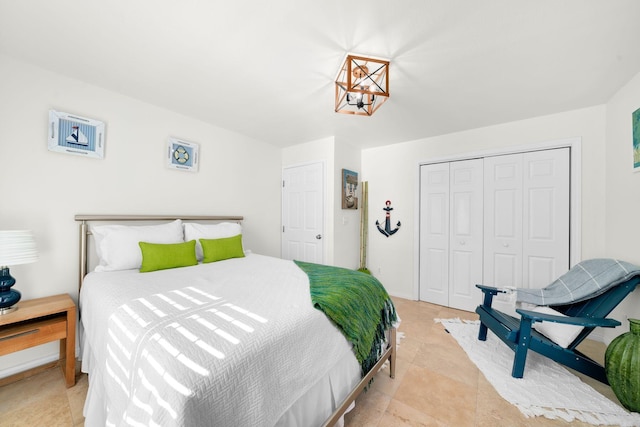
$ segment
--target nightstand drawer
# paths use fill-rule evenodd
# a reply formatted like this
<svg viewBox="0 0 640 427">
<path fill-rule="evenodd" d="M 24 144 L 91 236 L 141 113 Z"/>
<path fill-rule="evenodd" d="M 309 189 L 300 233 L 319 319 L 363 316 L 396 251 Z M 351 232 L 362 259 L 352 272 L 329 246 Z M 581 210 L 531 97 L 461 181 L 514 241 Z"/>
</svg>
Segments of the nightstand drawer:
<svg viewBox="0 0 640 427">
<path fill-rule="evenodd" d="M 75 385 L 75 344 L 76 322 L 76 307 L 69 294 L 61 294 L 52 296 L 28 300 L 20 301 L 16 310 L 0 316 L 0 356 L 53 341 L 60 341 L 59 361 L 62 363 L 67 387 Z M 17 377 L 24 378 L 25 376 L 21 373 L 6 378 L 12 379 Z M 30 369 L 31 373 L 25 373 L 26 377 L 32 374 L 34 370 Z"/>
<path fill-rule="evenodd" d="M 65 339 L 67 335 L 67 327 L 66 316 L 57 316 L 49 319 L 33 322 L 28 322 L 5 328 L 0 328 L 0 356 L 28 348 L 55 340 Z"/>
</svg>

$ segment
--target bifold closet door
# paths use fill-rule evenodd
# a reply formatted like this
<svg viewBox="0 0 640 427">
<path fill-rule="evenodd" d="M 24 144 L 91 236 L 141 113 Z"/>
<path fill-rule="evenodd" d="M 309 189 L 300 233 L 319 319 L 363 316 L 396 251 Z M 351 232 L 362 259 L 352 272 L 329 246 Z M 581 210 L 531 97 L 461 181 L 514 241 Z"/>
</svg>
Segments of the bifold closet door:
<svg viewBox="0 0 640 427">
<path fill-rule="evenodd" d="M 564 148 L 526 153 L 523 158 L 523 240 L 523 285 L 530 288 L 540 288 L 546 286 L 568 270 L 570 265 L 570 148 Z"/>
<path fill-rule="evenodd" d="M 493 286 L 539 288 L 545 286 L 570 268 L 570 148 L 552 149 L 435 164 L 422 165 L 420 169 L 420 231 L 419 300 L 471 311 L 481 302 L 481 296 L 474 284 L 481 283 Z M 513 308 L 511 303 L 495 301 L 496 308 L 509 312 Z"/>
<path fill-rule="evenodd" d="M 448 163 L 425 165 L 421 166 L 420 235 L 420 300 L 469 311 L 473 311 L 481 299 L 480 292 L 474 285 L 482 281 L 483 219 L 483 183 L 482 158 Z"/>
<path fill-rule="evenodd" d="M 450 200 L 449 283 L 449 307 L 473 312 L 482 299 L 481 292 L 474 284 L 482 283 L 483 275 L 483 159 L 474 159 L 470 160 L 450 162 Z"/>
<path fill-rule="evenodd" d="M 507 286 L 533 288 L 543 287 L 569 269 L 569 209 L 570 203 L 569 182 L 569 148 L 554 149 L 485 158 L 484 167 L 485 212 L 484 279 L 485 284 L 501 287 Z"/>
<path fill-rule="evenodd" d="M 441 305 L 447 306 L 449 299 L 449 204 L 449 163 L 440 163 L 420 166 L 420 234 L 419 299 L 425 301 Z"/>
<path fill-rule="evenodd" d="M 484 169 L 485 218 L 484 227 L 485 236 L 484 249 L 484 273 L 483 282 L 489 286 L 506 287 L 522 287 L 522 256 L 523 240 L 522 227 L 523 217 L 522 194 L 522 153 L 485 158 Z"/>
</svg>

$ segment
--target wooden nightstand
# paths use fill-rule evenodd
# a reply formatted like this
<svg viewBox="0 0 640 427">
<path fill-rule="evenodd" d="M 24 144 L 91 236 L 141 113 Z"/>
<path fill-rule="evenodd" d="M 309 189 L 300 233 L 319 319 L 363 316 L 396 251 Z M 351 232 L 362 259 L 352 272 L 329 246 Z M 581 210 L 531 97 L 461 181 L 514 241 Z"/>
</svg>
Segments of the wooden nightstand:
<svg viewBox="0 0 640 427">
<path fill-rule="evenodd" d="M 19 301 L 17 310 L 0 316 L 0 356 L 52 341 L 60 340 L 60 360 L 64 362 L 63 366 L 67 388 L 75 385 L 75 353 L 76 307 L 73 301 L 67 293 L 53 296 L 29 300 Z"/>
</svg>

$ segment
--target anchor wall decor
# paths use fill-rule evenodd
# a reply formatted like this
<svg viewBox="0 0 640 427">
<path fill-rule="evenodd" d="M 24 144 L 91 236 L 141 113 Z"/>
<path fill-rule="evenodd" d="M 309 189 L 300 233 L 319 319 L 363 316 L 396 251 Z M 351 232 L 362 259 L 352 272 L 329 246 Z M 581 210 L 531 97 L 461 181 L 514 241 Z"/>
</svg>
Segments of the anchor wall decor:
<svg viewBox="0 0 640 427">
<path fill-rule="evenodd" d="M 378 220 L 376 220 L 376 225 L 379 231 L 384 235 L 388 237 L 396 233 L 399 229 L 401 225 L 400 221 L 397 222 L 397 227 L 392 230 L 391 228 L 391 224 L 390 211 L 394 209 L 391 206 L 391 201 L 387 200 L 385 204 L 387 206 L 382 210 L 386 211 L 385 220 L 385 224 L 384 229 L 382 229 Z"/>
</svg>

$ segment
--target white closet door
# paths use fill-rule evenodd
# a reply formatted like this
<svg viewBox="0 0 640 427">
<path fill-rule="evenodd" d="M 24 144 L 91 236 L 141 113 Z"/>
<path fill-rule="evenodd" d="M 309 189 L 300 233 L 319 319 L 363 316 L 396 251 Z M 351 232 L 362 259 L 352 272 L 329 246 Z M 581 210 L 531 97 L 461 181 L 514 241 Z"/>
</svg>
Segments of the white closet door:
<svg viewBox="0 0 640 427">
<path fill-rule="evenodd" d="M 474 311 L 481 300 L 481 291 L 474 286 L 478 283 L 482 283 L 483 275 L 483 159 L 473 159 L 464 161 L 458 161 L 450 163 L 450 210 L 449 279 L 449 307 L 470 311 Z"/>
<path fill-rule="evenodd" d="M 493 286 L 504 287 L 511 286 L 522 287 L 522 158 L 523 154 L 514 154 L 484 158 L 484 165 L 485 215 L 484 228 L 485 235 L 484 248 L 484 278 L 483 283 Z"/>
<path fill-rule="evenodd" d="M 569 180 L 569 148 L 556 149 L 525 153 L 523 159 L 523 287 L 540 288 L 546 286 L 569 269 L 569 231 L 570 225 L 569 214 L 570 197 Z"/>
<path fill-rule="evenodd" d="M 449 296 L 449 163 L 421 165 L 420 174 L 421 185 L 420 210 L 420 268 L 419 279 L 420 283 L 419 296 L 420 300 L 426 301 L 441 305 L 448 306 Z"/>
<path fill-rule="evenodd" d="M 474 284 L 479 283 L 501 287 L 543 287 L 569 269 L 570 191 L 570 148 L 555 149 L 420 166 L 420 175 L 420 300 L 471 311 L 481 302 L 481 294 Z M 495 307 L 509 313 L 513 311 L 512 304 L 496 300 Z"/>
<path fill-rule="evenodd" d="M 484 283 L 489 285 L 539 288 L 547 285 L 569 268 L 570 193 L 569 170 L 569 148 L 556 149 L 485 158 L 485 208 Z"/>
</svg>

